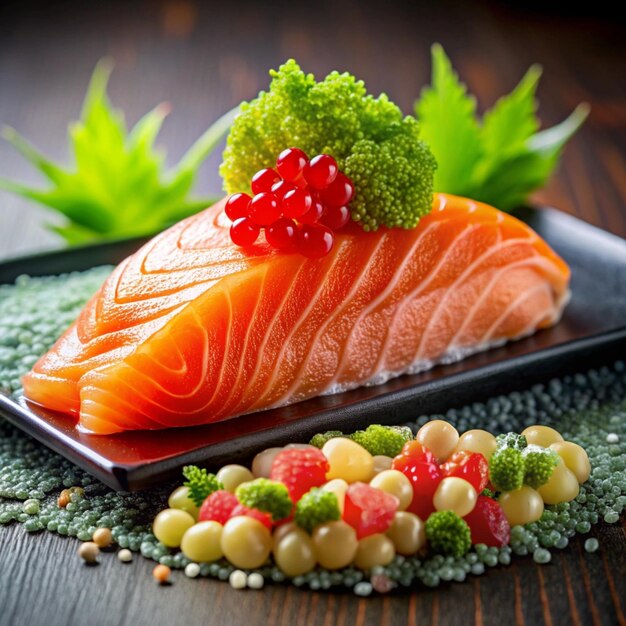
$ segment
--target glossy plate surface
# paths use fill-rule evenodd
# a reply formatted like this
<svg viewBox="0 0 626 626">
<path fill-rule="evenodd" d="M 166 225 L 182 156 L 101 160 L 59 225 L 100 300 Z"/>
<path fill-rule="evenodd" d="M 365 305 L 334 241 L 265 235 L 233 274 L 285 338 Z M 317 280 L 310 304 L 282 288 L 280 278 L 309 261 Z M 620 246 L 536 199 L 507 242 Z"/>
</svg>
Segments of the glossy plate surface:
<svg viewBox="0 0 626 626">
<path fill-rule="evenodd" d="M 626 356 L 626 241 L 553 209 L 526 209 L 517 215 L 533 227 L 572 267 L 572 298 L 559 325 L 526 339 L 417 375 L 400 377 L 380 386 L 363 388 L 337 395 L 321 397 L 290 406 L 249 415 L 212 425 L 163 431 L 132 432 L 108 436 L 80 434 L 67 418 L 0 393 L 0 413 L 18 427 L 116 489 L 140 489 L 162 482 L 179 474 L 180 466 L 191 463 L 212 466 L 248 458 L 265 447 L 306 440 L 314 433 L 328 429 L 354 430 L 370 423 L 400 423 L 426 413 L 440 412 L 494 395 L 525 388 L 534 383 Z M 142 244 L 141 239 L 63 251 L 13 260 L 0 264 L 0 283 L 12 282 L 19 274 L 44 275 L 86 269 L 96 265 L 119 262 Z"/>
</svg>

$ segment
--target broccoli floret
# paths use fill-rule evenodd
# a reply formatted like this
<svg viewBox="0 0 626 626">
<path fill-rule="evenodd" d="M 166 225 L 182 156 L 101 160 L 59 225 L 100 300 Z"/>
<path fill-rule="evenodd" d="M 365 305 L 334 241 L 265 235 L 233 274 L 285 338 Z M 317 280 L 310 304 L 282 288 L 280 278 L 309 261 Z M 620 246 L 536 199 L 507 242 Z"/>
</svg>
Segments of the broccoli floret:
<svg viewBox="0 0 626 626">
<path fill-rule="evenodd" d="M 484 488 L 480 495 L 487 497 L 491 499 L 495 499 L 497 495 L 497 492 L 487 488 Z"/>
<path fill-rule="evenodd" d="M 268 90 L 249 103 L 243 103 L 229 134 L 220 170 L 227 193 L 249 191 L 251 177 L 260 169 L 274 166 L 279 152 L 289 147 L 298 147 L 311 156 L 322 153 L 331 154 L 356 188 L 351 204 L 352 216 L 366 230 L 375 230 L 380 226 L 412 228 L 431 210 L 434 172 L 437 164 L 427 145 L 419 139 L 419 126 L 414 117 L 404 117 L 400 109 L 383 94 L 376 98 L 367 94 L 364 83 L 348 73 L 331 72 L 322 82 L 317 82 L 312 74 L 305 74 L 294 60 L 289 60 L 276 71 L 271 71 L 272 81 Z"/>
<path fill-rule="evenodd" d="M 525 484 L 535 489 L 539 488 L 548 481 L 559 460 L 559 456 L 554 450 L 534 445 L 530 445 L 522 451 L 525 469 L 524 480 Z"/>
<path fill-rule="evenodd" d="M 319 433 L 313 436 L 310 441 L 309 444 L 314 446 L 320 449 L 324 446 L 327 441 L 333 438 L 341 437 L 345 436 L 342 431 L 334 430 L 336 431 L 327 431 L 323 433 Z"/>
<path fill-rule="evenodd" d="M 467 553 L 471 546 L 471 532 L 469 526 L 462 518 L 452 511 L 446 510 L 432 513 L 428 518 L 425 525 L 425 533 L 431 549 L 434 552 L 449 556 L 460 557 Z"/>
<path fill-rule="evenodd" d="M 192 466 L 185 466 L 182 471 L 183 475 L 187 480 L 183 485 L 189 488 L 189 498 L 199 507 L 201 506 L 206 497 L 219 490 L 224 489 L 223 485 L 214 474 L 208 473 L 206 469 L 191 465 Z"/>
<path fill-rule="evenodd" d="M 372 455 L 382 455 L 394 457 L 400 453 L 405 443 L 413 439 L 413 434 L 410 428 L 399 426 L 384 426 L 375 424 L 370 426 L 365 430 L 357 431 L 349 436 L 352 440 L 359 444 L 364 448 Z"/>
<path fill-rule="evenodd" d="M 523 485 L 525 468 L 522 453 L 519 449 L 513 448 L 502 448 L 496 450 L 489 462 L 489 478 L 493 486 L 499 491 L 510 491 L 518 489 Z"/>
<path fill-rule="evenodd" d="M 504 434 L 499 434 L 496 438 L 497 449 L 513 448 L 512 449 L 522 450 L 527 447 L 528 444 L 525 436 L 512 432 Z"/>
<path fill-rule="evenodd" d="M 303 495 L 296 505 L 295 517 L 294 518 L 296 524 L 308 532 L 312 532 L 315 527 L 326 522 L 339 520 L 340 516 L 340 512 L 336 494 L 319 488 L 314 488 Z"/>
<path fill-rule="evenodd" d="M 240 503 L 247 507 L 260 510 L 267 513 L 271 514 L 273 520 L 276 521 L 286 518 L 291 513 L 293 506 L 287 488 L 283 483 L 265 478 L 257 478 L 255 480 L 243 483 L 237 487 L 235 494 Z"/>
</svg>

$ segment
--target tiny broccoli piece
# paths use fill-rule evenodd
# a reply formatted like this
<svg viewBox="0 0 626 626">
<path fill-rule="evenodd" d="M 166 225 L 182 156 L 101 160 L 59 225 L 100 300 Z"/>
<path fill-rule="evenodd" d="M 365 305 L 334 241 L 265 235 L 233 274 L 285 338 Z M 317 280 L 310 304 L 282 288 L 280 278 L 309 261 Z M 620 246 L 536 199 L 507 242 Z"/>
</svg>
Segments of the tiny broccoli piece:
<svg viewBox="0 0 626 626">
<path fill-rule="evenodd" d="M 280 482 L 264 478 L 257 478 L 255 480 L 243 483 L 237 487 L 235 494 L 240 503 L 247 507 L 260 510 L 267 513 L 271 514 L 273 521 L 277 521 L 286 518 L 291 513 L 293 506 L 286 486 Z"/>
<path fill-rule="evenodd" d="M 489 464 L 489 478 L 493 486 L 499 491 L 510 491 L 518 489 L 523 485 L 525 468 L 521 450 L 514 448 L 503 448 L 496 451 L 491 458 Z"/>
<path fill-rule="evenodd" d="M 219 490 L 224 489 L 223 485 L 214 474 L 208 473 L 206 469 L 191 465 L 192 466 L 185 466 L 182 471 L 184 476 L 187 480 L 182 484 L 189 488 L 189 498 L 199 507 L 201 506 L 206 497 Z"/>
<path fill-rule="evenodd" d="M 480 495 L 493 499 L 496 499 L 497 493 L 497 492 L 487 488 L 484 488 Z"/>
<path fill-rule="evenodd" d="M 510 432 L 505 434 L 501 434 L 496 437 L 497 448 L 500 449 L 512 448 L 513 449 L 522 450 L 527 447 L 528 444 L 525 436 L 512 432 Z"/>
<path fill-rule="evenodd" d="M 220 170 L 227 193 L 249 191 L 250 180 L 258 170 L 274 166 L 278 154 L 287 147 L 299 147 L 311 157 L 323 153 L 330 154 L 337 160 L 339 167 L 353 181 L 355 193 L 350 205 L 353 219 L 361 223 L 364 230 L 376 230 L 381 226 L 411 228 L 416 226 L 420 218 L 431 210 L 433 182 L 436 162 L 429 148 L 419 137 L 419 125 L 413 116 L 404 117 L 400 109 L 383 94 L 376 98 L 367 94 L 364 83 L 348 73 L 331 72 L 322 82 L 317 82 L 312 74 L 305 74 L 294 60 L 289 60 L 276 71 L 271 71 L 272 80 L 268 92 L 262 92 L 251 102 L 243 103 L 229 134 Z"/>
<path fill-rule="evenodd" d="M 364 448 L 372 455 L 382 455 L 394 457 L 400 453 L 405 443 L 413 439 L 413 434 L 410 428 L 399 426 L 384 426 L 375 424 L 370 426 L 365 430 L 357 431 L 349 436 L 352 440 L 359 444 Z"/>
<path fill-rule="evenodd" d="M 525 484 L 535 489 L 539 488 L 548 481 L 559 460 L 558 454 L 553 450 L 534 445 L 530 445 L 522 451 L 525 469 L 524 480 Z"/>
<path fill-rule="evenodd" d="M 315 527 L 326 522 L 339 520 L 340 516 L 340 512 L 336 494 L 319 488 L 314 488 L 303 495 L 296 505 L 295 516 L 295 520 L 296 524 L 308 532 L 312 532 Z"/>
<path fill-rule="evenodd" d="M 323 433 L 319 433 L 313 436 L 310 441 L 309 444 L 314 446 L 320 449 L 324 446 L 327 441 L 333 438 L 339 437 L 343 437 L 344 433 L 341 431 L 336 430 L 332 431 L 327 431 Z"/>
<path fill-rule="evenodd" d="M 445 510 L 432 513 L 428 518 L 425 525 L 425 533 L 432 551 L 448 556 L 460 557 L 467 553 L 471 546 L 471 532 L 469 526 L 462 518 L 452 511 Z"/>
</svg>

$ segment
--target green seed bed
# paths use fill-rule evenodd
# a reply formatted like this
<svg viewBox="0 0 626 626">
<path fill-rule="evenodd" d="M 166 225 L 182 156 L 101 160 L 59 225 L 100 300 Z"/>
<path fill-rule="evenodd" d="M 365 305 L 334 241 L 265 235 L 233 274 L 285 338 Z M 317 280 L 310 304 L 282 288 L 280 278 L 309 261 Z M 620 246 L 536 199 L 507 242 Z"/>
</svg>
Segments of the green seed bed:
<svg viewBox="0 0 626 626">
<path fill-rule="evenodd" d="M 273 564 L 256 570 L 268 581 L 286 582 L 316 590 L 348 586 L 358 595 L 418 584 L 434 587 L 445 581 L 463 581 L 469 574 L 481 575 L 486 568 L 509 564 L 514 555 L 531 555 L 538 564 L 551 561 L 551 549 L 564 549 L 575 534 L 587 534 L 597 522 L 616 523 L 626 506 L 626 367 L 622 361 L 608 367 L 549 381 L 544 385 L 451 410 L 444 415 L 421 416 L 409 425 L 415 430 L 430 419 L 447 419 L 461 431 L 480 427 L 495 433 L 520 430 L 538 422 L 557 428 L 565 438 L 586 448 L 592 465 L 592 475 L 573 502 L 547 507 L 539 522 L 512 528 L 510 545 L 499 549 L 478 545 L 462 558 L 435 556 L 426 559 L 398 557 L 388 566 L 374 568 L 368 573 L 351 568 L 333 572 L 318 569 L 306 575 L 289 579 Z M 4 421 L 0 420 L 0 524 L 21 523 L 27 532 L 47 531 L 88 541 L 97 527 L 110 527 L 117 545 L 174 568 L 182 569 L 190 562 L 182 553 L 171 550 L 159 543 L 151 532 L 151 522 L 157 512 L 167 506 L 167 497 L 176 484 L 135 494 L 114 491 Z M 0 286 L 0 388 L 19 394 L 21 377 L 74 319 L 78 312 L 111 270 L 108 266 L 79 273 L 43 278 L 20 277 L 13 286 Z M 234 568 L 225 562 L 200 565 L 200 575 L 227 580 Z M 85 491 L 73 493 L 67 508 L 59 508 L 57 498 L 63 487 L 81 486 Z M 598 550 L 598 539 L 588 538 L 584 548 L 591 552 Z"/>
</svg>

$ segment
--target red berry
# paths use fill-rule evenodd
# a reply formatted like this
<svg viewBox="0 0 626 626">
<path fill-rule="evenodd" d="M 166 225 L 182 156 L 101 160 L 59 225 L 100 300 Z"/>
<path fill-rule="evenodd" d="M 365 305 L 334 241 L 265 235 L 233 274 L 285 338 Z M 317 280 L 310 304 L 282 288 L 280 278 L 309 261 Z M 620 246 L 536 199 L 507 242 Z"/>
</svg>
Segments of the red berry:
<svg viewBox="0 0 626 626">
<path fill-rule="evenodd" d="M 443 477 L 441 470 L 432 452 L 414 440 L 406 443 L 400 454 L 393 459 L 392 468 L 400 471 L 405 474 L 412 484 L 414 493 L 413 499 L 407 510 L 414 513 L 423 520 L 427 519 L 430 513 L 434 512 L 433 497 L 436 490 Z"/>
<path fill-rule="evenodd" d="M 349 208 L 347 206 L 335 207 L 328 206 L 319 222 L 333 230 L 338 230 L 347 224 L 351 216 Z"/>
<path fill-rule="evenodd" d="M 230 196 L 227 201 L 225 207 L 225 213 L 232 222 L 239 218 L 248 216 L 249 212 L 249 206 L 251 198 L 248 194 L 242 193 L 237 193 Z"/>
<path fill-rule="evenodd" d="M 324 226 L 316 224 L 304 224 L 301 228 L 298 234 L 298 249 L 300 253 L 309 258 L 319 258 L 328 254 L 332 248 L 334 241 L 334 236 L 331 230 Z"/>
<path fill-rule="evenodd" d="M 306 213 L 298 217 L 298 222 L 305 224 L 313 224 L 317 222 L 322 216 L 324 212 L 324 206 L 319 200 L 314 197 L 312 206 Z"/>
<path fill-rule="evenodd" d="M 479 496 L 476 504 L 471 513 L 464 517 L 464 519 L 470 527 L 472 544 L 484 543 L 488 546 L 500 547 L 509 543 L 510 537 L 510 525 L 500 505 L 494 500 L 485 496 Z"/>
<path fill-rule="evenodd" d="M 464 479 L 472 484 L 479 495 L 485 489 L 489 480 L 488 476 L 489 466 L 485 457 L 479 453 L 474 453 L 464 450 L 455 452 L 441 467 L 445 476 L 454 476 Z"/>
<path fill-rule="evenodd" d="M 383 533 L 390 527 L 399 503 L 398 498 L 381 490 L 361 482 L 355 482 L 349 486 L 346 492 L 343 516 L 343 520 L 356 530 L 358 539 L 377 533 Z"/>
<path fill-rule="evenodd" d="M 283 217 L 274 222 L 265 230 L 266 241 L 273 247 L 280 250 L 291 250 L 295 248 L 297 241 L 297 226 L 291 219 Z"/>
<path fill-rule="evenodd" d="M 308 161 L 307 155 L 301 149 L 292 147 L 284 150 L 280 153 L 276 162 L 276 168 L 281 177 L 287 181 L 292 181 L 299 177 Z"/>
<path fill-rule="evenodd" d="M 290 181 L 280 180 L 272 185 L 271 192 L 275 194 L 280 203 L 283 199 L 286 193 L 292 190 L 300 188 L 296 184 Z"/>
<path fill-rule="evenodd" d="M 321 450 L 311 448 L 303 449 L 288 449 L 283 450 L 277 454 L 273 462 L 270 474 L 270 479 L 282 482 L 288 489 L 291 500 L 295 503 L 312 488 L 320 486 L 326 481 L 326 474 L 329 469 L 329 463 Z"/>
<path fill-rule="evenodd" d="M 318 190 L 325 189 L 334 182 L 338 174 L 338 167 L 336 161 L 332 156 L 325 154 L 314 156 L 304 168 L 304 177 L 308 184 Z"/>
<path fill-rule="evenodd" d="M 231 226 L 230 231 L 230 235 L 231 239 L 236 245 L 244 247 L 252 245 L 257 240 L 260 230 L 259 226 L 256 224 L 248 217 L 243 217 L 235 220 Z"/>
<path fill-rule="evenodd" d="M 348 205 L 354 194 L 354 187 L 352 183 L 345 174 L 339 172 L 334 181 L 327 189 L 322 190 L 320 194 L 322 202 L 327 206 L 338 207 Z"/>
<path fill-rule="evenodd" d="M 280 181 L 280 177 L 276 171 L 270 168 L 266 168 L 258 171 L 253 177 L 251 181 L 251 189 L 254 194 L 258 194 L 262 192 L 269 192 L 273 184 Z"/>
<path fill-rule="evenodd" d="M 238 504 L 232 509 L 230 517 L 241 516 L 247 516 L 256 519 L 266 526 L 271 532 L 272 526 L 272 519 L 270 514 L 256 509 L 247 507 L 241 504 Z"/>
<path fill-rule="evenodd" d="M 198 516 L 198 521 L 216 521 L 223 525 L 230 518 L 233 510 L 239 503 L 234 494 L 224 490 L 217 490 L 206 498 L 200 508 Z"/>
<path fill-rule="evenodd" d="M 272 192 L 262 192 L 255 195 L 251 200 L 249 209 L 250 213 L 250 219 L 258 225 L 265 226 L 275 221 L 281 217 L 281 211 L 277 197 Z"/>
<path fill-rule="evenodd" d="M 300 188 L 297 188 L 286 192 L 284 196 L 283 195 L 282 206 L 284 215 L 288 217 L 297 218 L 301 217 L 311 209 L 313 205 L 313 199 L 310 193 Z"/>
</svg>

